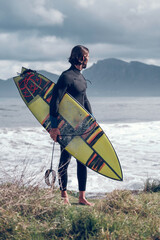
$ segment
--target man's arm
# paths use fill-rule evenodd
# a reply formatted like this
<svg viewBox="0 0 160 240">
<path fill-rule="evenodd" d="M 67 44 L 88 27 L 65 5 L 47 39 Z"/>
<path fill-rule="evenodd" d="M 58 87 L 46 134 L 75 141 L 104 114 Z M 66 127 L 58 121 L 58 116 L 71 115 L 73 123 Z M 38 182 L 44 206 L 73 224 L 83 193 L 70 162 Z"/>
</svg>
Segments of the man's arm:
<svg viewBox="0 0 160 240">
<path fill-rule="evenodd" d="M 63 75 L 61 75 L 58 81 L 53 90 L 52 97 L 50 104 L 50 111 L 51 127 L 50 134 L 51 138 L 55 141 L 57 141 L 57 136 L 60 135 L 60 132 L 58 128 L 57 129 L 58 123 L 57 119 L 58 115 L 58 111 L 60 102 L 64 95 L 67 90 L 68 85 L 67 80 Z"/>
<path fill-rule="evenodd" d="M 85 109 L 91 114 L 92 114 L 92 109 L 89 101 L 86 95 L 85 93 L 85 95 L 84 102 L 85 100 L 84 105 Z"/>
</svg>

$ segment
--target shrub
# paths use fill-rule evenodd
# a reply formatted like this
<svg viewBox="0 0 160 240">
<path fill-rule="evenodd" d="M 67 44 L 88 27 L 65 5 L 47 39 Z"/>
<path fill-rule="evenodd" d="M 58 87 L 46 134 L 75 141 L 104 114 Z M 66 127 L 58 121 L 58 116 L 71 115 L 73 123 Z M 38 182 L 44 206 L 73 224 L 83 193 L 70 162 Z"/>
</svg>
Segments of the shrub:
<svg viewBox="0 0 160 240">
<path fill-rule="evenodd" d="M 160 181 L 157 179 L 147 179 L 147 180 L 144 187 L 144 192 L 160 192 Z"/>
</svg>

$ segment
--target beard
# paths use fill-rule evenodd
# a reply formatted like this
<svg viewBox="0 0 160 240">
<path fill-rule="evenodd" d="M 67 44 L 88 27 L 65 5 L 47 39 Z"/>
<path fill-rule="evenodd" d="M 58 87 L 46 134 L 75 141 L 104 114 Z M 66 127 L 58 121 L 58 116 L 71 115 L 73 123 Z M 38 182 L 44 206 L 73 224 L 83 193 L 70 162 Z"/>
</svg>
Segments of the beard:
<svg viewBox="0 0 160 240">
<path fill-rule="evenodd" d="M 87 63 L 83 62 L 82 67 L 84 70 L 87 66 Z"/>
</svg>

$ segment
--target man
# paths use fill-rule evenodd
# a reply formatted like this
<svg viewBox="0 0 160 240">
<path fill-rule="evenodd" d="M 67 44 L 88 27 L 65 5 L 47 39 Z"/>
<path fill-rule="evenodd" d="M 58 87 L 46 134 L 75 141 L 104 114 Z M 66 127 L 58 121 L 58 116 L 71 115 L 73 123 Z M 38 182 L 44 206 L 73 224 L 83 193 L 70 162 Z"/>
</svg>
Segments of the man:
<svg viewBox="0 0 160 240">
<path fill-rule="evenodd" d="M 89 50 L 85 46 L 77 45 L 72 49 L 69 61 L 71 63 L 71 67 L 67 70 L 63 72 L 59 78 L 57 83 L 54 88 L 53 95 L 50 106 L 51 126 L 52 127 L 50 133 L 51 138 L 55 141 L 57 141 L 57 137 L 61 137 L 60 135 L 60 131 L 57 127 L 57 120 L 59 104 L 62 98 L 66 92 L 73 96 L 79 103 L 85 107 L 88 112 L 92 113 L 91 107 L 86 95 L 86 90 L 87 86 L 86 81 L 80 71 L 86 67 L 89 59 Z M 67 191 L 67 170 L 71 157 L 69 153 L 61 147 L 61 154 L 59 166 L 58 170 L 59 176 L 59 180 L 61 193 L 61 197 L 64 199 L 64 203 L 68 205 L 69 201 Z M 79 203 L 86 205 L 93 205 L 85 199 L 85 195 L 87 175 L 87 171 L 86 167 L 77 160 L 77 174 L 79 189 Z"/>
</svg>

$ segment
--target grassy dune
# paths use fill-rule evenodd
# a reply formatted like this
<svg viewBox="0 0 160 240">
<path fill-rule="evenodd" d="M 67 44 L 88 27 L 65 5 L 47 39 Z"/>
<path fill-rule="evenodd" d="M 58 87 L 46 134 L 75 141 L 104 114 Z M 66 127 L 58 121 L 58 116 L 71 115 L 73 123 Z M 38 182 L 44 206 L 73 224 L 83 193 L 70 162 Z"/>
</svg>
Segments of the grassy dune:
<svg viewBox="0 0 160 240">
<path fill-rule="evenodd" d="M 61 202 L 59 190 L 47 189 L 42 189 L 37 186 L 31 186 L 27 187 L 22 184 L 16 183 L 0 184 L 0 239 L 3 240 L 31 240 L 70 239 L 88 239 L 92 240 L 97 239 L 116 239 L 123 240 L 127 239 L 131 240 L 146 239 L 160 240 L 160 192 L 158 191 L 152 192 L 152 187 L 149 181 L 145 187 L 145 191 L 134 193 L 126 190 L 120 191 L 116 190 L 111 193 L 109 193 L 102 199 L 92 199 L 91 201 L 95 203 L 95 207 L 82 206 L 77 204 L 77 198 L 75 193 L 69 192 L 71 204 L 71 206 L 66 206 Z"/>
</svg>

